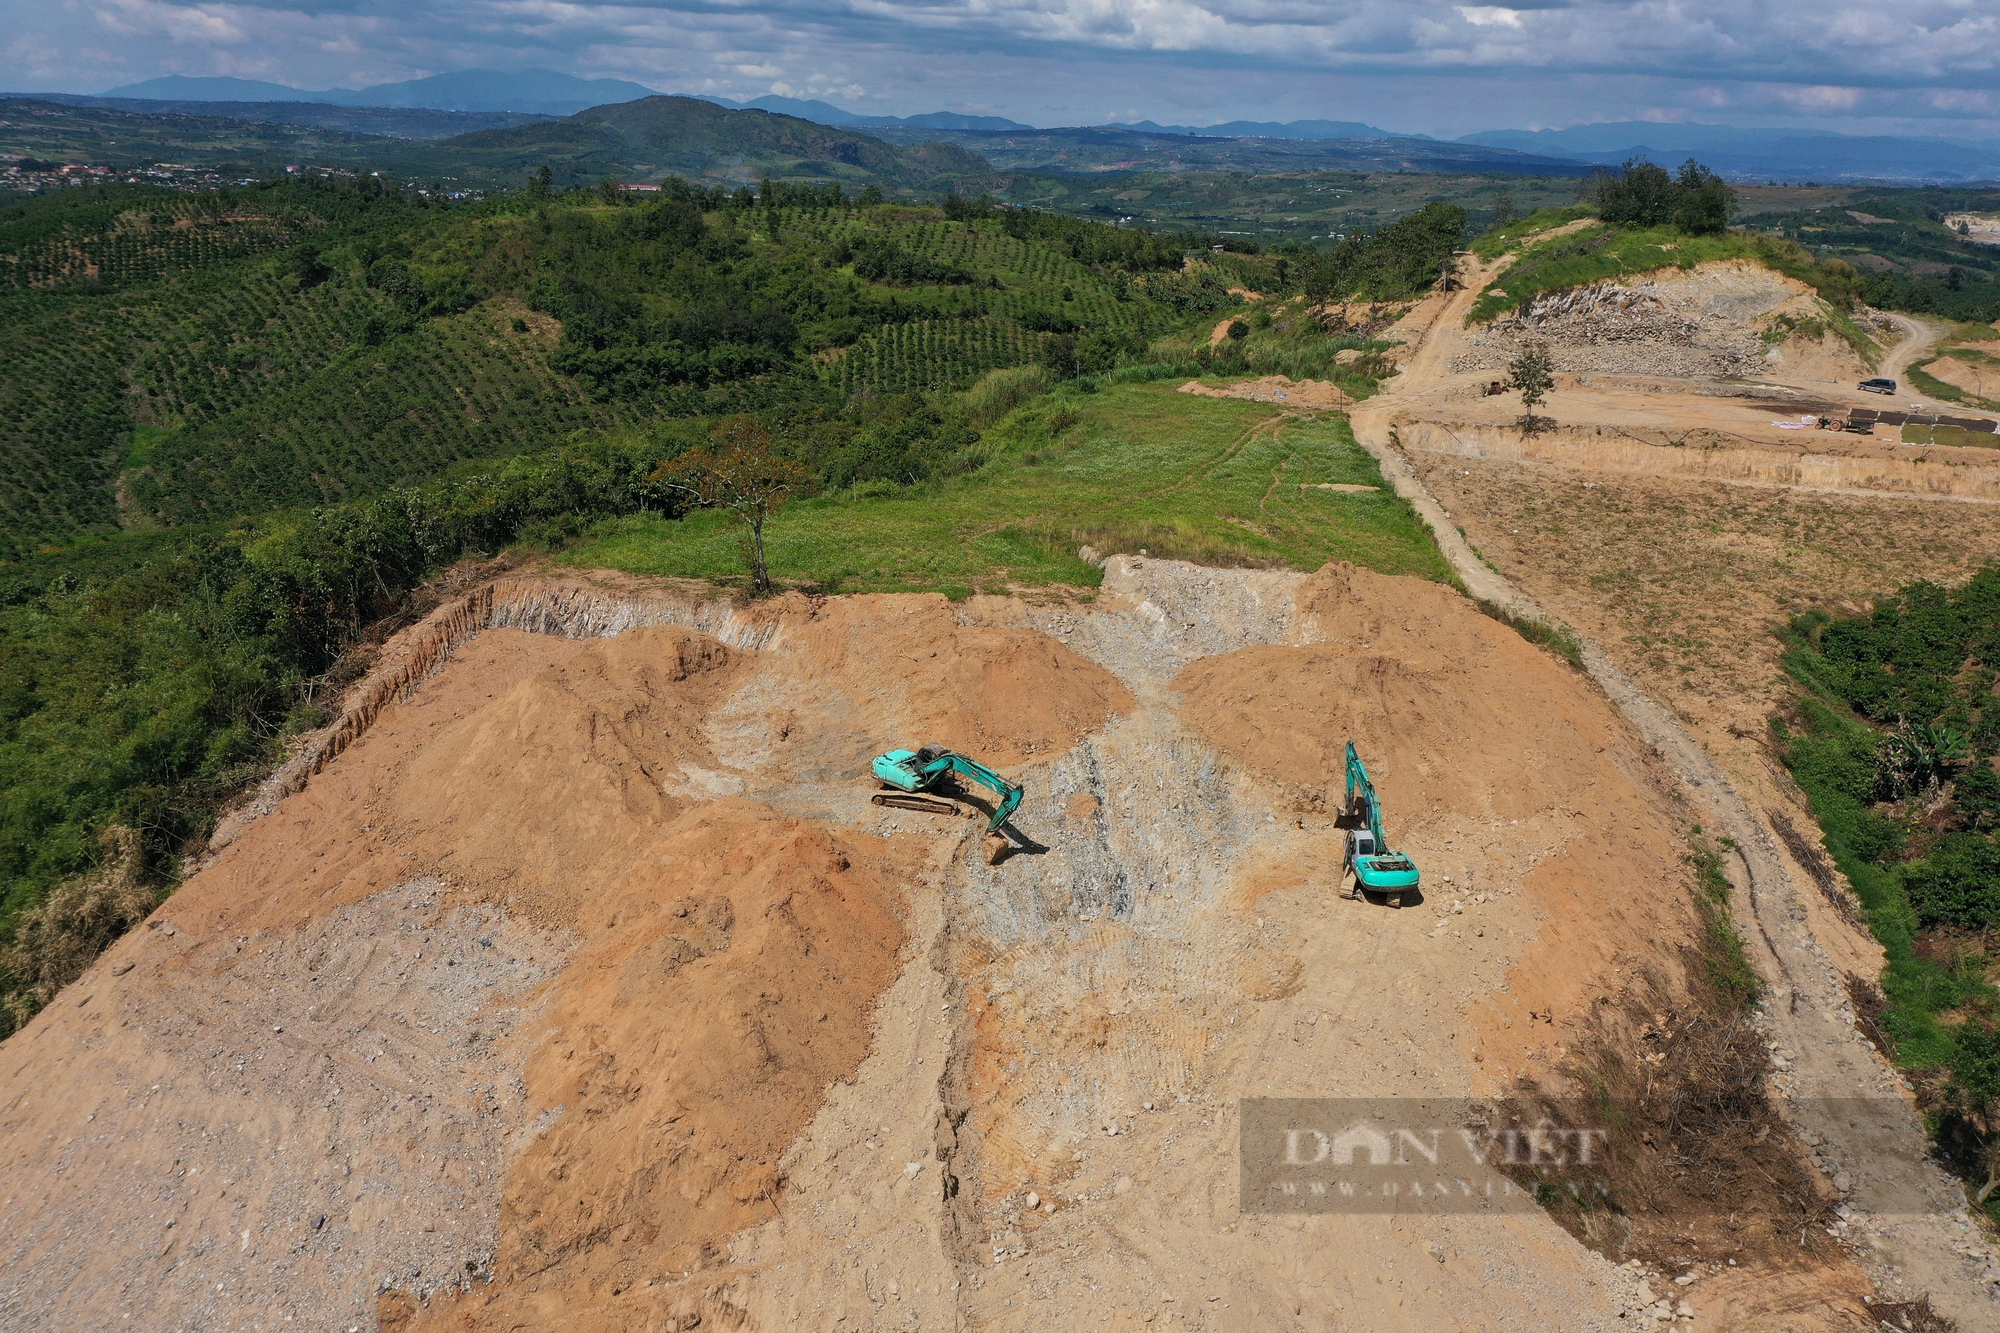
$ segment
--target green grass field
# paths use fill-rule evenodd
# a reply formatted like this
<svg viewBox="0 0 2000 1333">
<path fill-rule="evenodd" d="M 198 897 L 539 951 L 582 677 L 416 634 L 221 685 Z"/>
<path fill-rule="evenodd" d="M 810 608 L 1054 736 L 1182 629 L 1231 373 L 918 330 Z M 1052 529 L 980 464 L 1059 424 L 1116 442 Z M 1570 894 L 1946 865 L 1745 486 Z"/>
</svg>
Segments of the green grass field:
<svg viewBox="0 0 2000 1333">
<path fill-rule="evenodd" d="M 1388 573 L 1451 581 L 1452 575 L 1411 509 L 1389 490 L 1349 492 L 1316 489 L 1325 484 L 1384 485 L 1375 464 L 1337 414 L 1287 418 L 1264 404 L 1179 394 L 1172 384 L 1115 386 L 1093 394 L 1059 394 L 1018 410 L 989 434 L 998 455 L 976 473 L 920 488 L 851 491 L 802 500 L 781 511 L 766 532 L 774 579 L 828 591 L 936 591 L 955 596 L 1057 583 L 1092 587 L 1100 574 L 1075 554 L 1084 543 L 1106 553 L 1139 551 L 1219 565 L 1288 566 L 1310 570 L 1336 558 Z M 742 584 L 741 526 L 718 512 L 704 512 L 674 523 L 649 515 L 608 521 L 563 553 L 563 564 Z"/>
</svg>

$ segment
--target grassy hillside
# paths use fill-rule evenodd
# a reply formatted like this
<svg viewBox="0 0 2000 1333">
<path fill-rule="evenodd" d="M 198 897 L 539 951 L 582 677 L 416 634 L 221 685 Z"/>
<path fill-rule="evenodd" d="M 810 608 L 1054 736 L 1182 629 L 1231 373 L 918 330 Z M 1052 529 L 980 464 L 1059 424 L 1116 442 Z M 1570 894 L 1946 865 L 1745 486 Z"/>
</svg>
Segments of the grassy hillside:
<svg viewBox="0 0 2000 1333">
<path fill-rule="evenodd" d="M 149 190 L 73 191 L 29 201 L 0 217 L 0 307 L 10 331 L 0 348 L 0 543 L 17 552 L 79 532 L 204 522 L 285 507 L 356 499 L 464 462 L 544 447 L 576 431 L 783 399 L 837 417 L 862 396 L 964 388 L 987 369 L 1054 357 L 1099 370 L 1188 314 L 1235 304 L 1224 280 L 1182 276 L 1179 245 L 1052 218 L 950 222 L 934 209 L 859 208 L 827 191 L 794 190 L 785 206 L 753 207 L 714 191 L 661 200 L 559 194 L 449 210 L 363 186 L 288 185 L 196 196 Z"/>
<path fill-rule="evenodd" d="M 1452 576 L 1410 507 L 1385 487 L 1373 460 L 1353 439 L 1342 417 L 1287 419 L 1266 404 L 1179 394 L 1169 382 L 1066 389 L 1009 413 L 984 439 L 987 461 L 976 471 L 919 488 L 857 487 L 798 502 L 771 531 L 771 561 L 776 578 L 829 591 L 940 591 L 955 595 L 1056 582 L 1093 586 L 1100 575 L 1076 556 L 1083 543 L 1108 553 L 1140 551 L 1212 564 L 1314 568 L 1338 558 L 1386 572 L 1450 581 Z M 743 577 L 735 525 L 719 513 L 707 512 L 671 521 L 652 514 L 609 520 L 564 554 L 568 564 L 731 582 Z"/>
</svg>

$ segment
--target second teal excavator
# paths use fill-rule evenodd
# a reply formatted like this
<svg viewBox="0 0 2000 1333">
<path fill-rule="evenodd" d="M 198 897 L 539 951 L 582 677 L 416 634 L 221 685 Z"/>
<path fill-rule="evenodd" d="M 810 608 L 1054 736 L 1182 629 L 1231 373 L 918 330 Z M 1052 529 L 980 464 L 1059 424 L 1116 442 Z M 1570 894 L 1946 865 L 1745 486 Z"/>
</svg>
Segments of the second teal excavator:
<svg viewBox="0 0 2000 1333">
<path fill-rule="evenodd" d="M 1349 827 L 1344 869 L 1352 867 L 1356 880 L 1357 898 L 1362 890 L 1380 893 L 1393 898 L 1399 908 L 1406 893 L 1417 891 L 1420 877 L 1416 864 L 1407 855 L 1389 849 L 1383 823 L 1380 799 L 1351 739 L 1346 746 L 1346 816 L 1363 821 L 1361 827 Z"/>
<path fill-rule="evenodd" d="M 989 864 L 997 864 L 1010 846 L 1007 839 L 1000 831 L 1022 801 L 1023 788 L 1006 780 L 982 764 L 941 745 L 928 744 L 915 751 L 895 749 L 874 758 L 871 771 L 885 786 L 872 797 L 873 803 L 954 815 L 960 813 L 958 803 L 938 793 L 940 788 L 948 788 L 955 778 L 965 778 L 991 789 L 998 799 L 983 839 L 985 858 Z"/>
</svg>

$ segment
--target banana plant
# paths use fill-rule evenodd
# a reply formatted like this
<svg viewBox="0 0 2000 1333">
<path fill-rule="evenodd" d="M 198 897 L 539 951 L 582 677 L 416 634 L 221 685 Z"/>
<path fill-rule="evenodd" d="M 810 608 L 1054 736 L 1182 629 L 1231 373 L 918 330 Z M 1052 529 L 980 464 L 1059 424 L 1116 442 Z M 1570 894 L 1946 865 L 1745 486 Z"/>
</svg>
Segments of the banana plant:
<svg viewBox="0 0 2000 1333">
<path fill-rule="evenodd" d="M 1955 765 L 1965 762 L 1971 755 L 1965 734 L 1941 723 L 1924 722 L 1912 723 L 1899 719 L 1898 728 L 1883 739 L 1878 750 L 1877 763 L 1878 780 L 1892 800 L 1935 792 Z"/>
</svg>

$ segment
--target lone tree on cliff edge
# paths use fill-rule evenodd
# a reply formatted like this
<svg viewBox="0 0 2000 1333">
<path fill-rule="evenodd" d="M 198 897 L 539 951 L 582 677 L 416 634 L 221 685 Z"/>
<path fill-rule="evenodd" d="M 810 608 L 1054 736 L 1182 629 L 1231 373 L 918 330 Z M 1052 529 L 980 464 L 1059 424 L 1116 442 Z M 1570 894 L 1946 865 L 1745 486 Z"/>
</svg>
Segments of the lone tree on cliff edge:
<svg viewBox="0 0 2000 1333">
<path fill-rule="evenodd" d="M 1519 424 L 1525 432 L 1533 433 L 1549 423 L 1536 415 L 1536 411 L 1554 385 L 1551 359 L 1546 348 L 1539 344 L 1531 344 L 1521 350 L 1510 363 L 1508 388 L 1519 392 L 1524 412 Z"/>
<path fill-rule="evenodd" d="M 744 553 L 750 565 L 755 590 L 767 593 L 771 588 L 764 542 L 764 526 L 786 499 L 807 487 L 811 475 L 796 461 L 773 453 L 768 432 L 751 417 L 737 416 L 720 423 L 713 433 L 712 444 L 694 449 L 660 465 L 650 480 L 689 498 L 697 506 L 731 509 L 747 529 Z"/>
</svg>

